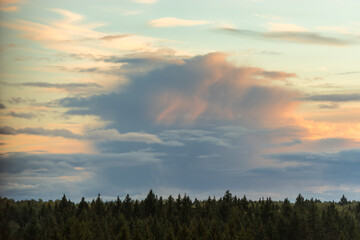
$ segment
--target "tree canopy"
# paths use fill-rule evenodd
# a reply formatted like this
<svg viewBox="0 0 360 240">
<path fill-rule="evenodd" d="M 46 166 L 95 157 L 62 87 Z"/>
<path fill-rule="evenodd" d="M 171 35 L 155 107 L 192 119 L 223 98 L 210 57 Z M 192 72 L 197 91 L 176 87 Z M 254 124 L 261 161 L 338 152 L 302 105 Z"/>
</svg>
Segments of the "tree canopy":
<svg viewBox="0 0 360 240">
<path fill-rule="evenodd" d="M 234 196 L 228 190 L 220 199 L 210 198 L 204 200 L 192 199 L 187 195 L 178 195 L 176 199 L 171 196 L 165 199 L 157 196 L 151 189 L 144 200 L 134 200 L 128 194 L 122 201 L 119 197 L 114 201 L 103 201 L 100 194 L 89 203 L 83 197 L 79 203 L 75 203 L 67 199 L 65 195 L 59 200 L 52 201 L 32 200 L 15 201 L 7 198 L 0 198 L 0 239 L 100 239 L 143 240 L 152 239 L 177 240 L 192 239 L 247 239 L 256 240 L 315 239 L 319 240 L 324 239 L 360 239 L 360 202 L 348 201 L 344 195 L 338 203 L 332 202 L 324 202 L 314 199 L 305 199 L 299 194 L 294 204 L 287 199 L 283 201 L 274 201 L 270 198 L 255 201 L 248 200 L 245 195 L 241 198 Z"/>
</svg>

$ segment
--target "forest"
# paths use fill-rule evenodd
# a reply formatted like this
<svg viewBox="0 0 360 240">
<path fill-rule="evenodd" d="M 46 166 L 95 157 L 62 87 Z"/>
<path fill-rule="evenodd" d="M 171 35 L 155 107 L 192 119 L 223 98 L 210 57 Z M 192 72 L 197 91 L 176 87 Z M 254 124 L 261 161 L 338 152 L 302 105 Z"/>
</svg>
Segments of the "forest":
<svg viewBox="0 0 360 240">
<path fill-rule="evenodd" d="M 100 195 L 88 203 L 83 197 L 79 203 L 72 202 L 63 195 L 62 199 L 53 201 L 31 200 L 14 201 L 0 196 L 0 239 L 8 240 L 15 239 L 89 239 L 146 240 L 151 239 L 178 240 L 195 239 L 218 240 L 222 239 L 267 240 L 308 240 L 312 239 L 321 240 L 360 239 L 360 202 L 354 201 L 348 201 L 344 195 L 339 202 L 325 202 L 315 199 L 305 199 L 300 193 L 293 203 L 287 199 L 280 201 L 274 201 L 270 198 L 262 198 L 256 201 L 248 200 L 246 196 L 240 197 L 234 196 L 227 190 L 222 198 L 209 197 L 205 200 L 192 199 L 187 194 L 179 195 L 175 198 L 171 196 L 165 199 L 156 196 L 151 189 L 144 200 L 134 200 L 128 195 L 123 199 L 118 198 L 114 201 L 103 201 Z"/>
</svg>

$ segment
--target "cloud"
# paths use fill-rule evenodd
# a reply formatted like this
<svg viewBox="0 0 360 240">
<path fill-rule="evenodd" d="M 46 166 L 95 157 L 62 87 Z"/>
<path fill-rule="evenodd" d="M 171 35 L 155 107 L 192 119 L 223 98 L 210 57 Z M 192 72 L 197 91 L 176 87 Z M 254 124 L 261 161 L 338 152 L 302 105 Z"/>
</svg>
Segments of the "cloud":
<svg viewBox="0 0 360 240">
<path fill-rule="evenodd" d="M 172 142 L 168 143 L 163 142 L 157 135 L 141 132 L 130 132 L 121 134 L 115 129 L 91 130 L 82 135 L 73 133 L 73 132 L 66 129 L 55 129 L 33 128 L 21 128 L 17 129 L 7 126 L 3 126 L 5 127 L 0 127 L 0 134 L 5 135 L 16 135 L 20 134 L 35 135 L 55 137 L 61 137 L 73 139 L 87 140 L 91 140 L 95 142 L 104 141 L 120 141 L 137 142 L 141 142 L 149 144 L 156 144 L 175 145 Z M 26 114 L 23 116 L 18 114 L 16 117 L 27 117 Z"/>
<path fill-rule="evenodd" d="M 163 144 L 163 142 L 158 136 L 151 134 L 139 132 L 132 132 L 121 134 L 115 129 L 105 129 L 103 130 L 99 130 L 91 131 L 86 134 L 86 138 L 90 139 L 94 139 L 96 141 L 130 141 L 137 142 L 154 143 Z"/>
<path fill-rule="evenodd" d="M 66 129 L 54 129 L 34 128 L 27 127 L 25 128 L 20 128 L 16 129 L 8 126 L 3 126 L 5 127 L 0 127 L 0 134 L 7 135 L 15 135 L 22 134 L 37 135 L 46 136 L 57 137 L 72 138 L 76 139 L 81 138 L 81 136 L 70 131 Z"/>
<path fill-rule="evenodd" d="M 222 120 L 229 121 L 237 121 L 254 124 L 284 117 L 295 107 L 299 93 L 288 89 L 272 86 L 265 86 L 270 81 L 296 77 L 296 74 L 279 71 L 268 71 L 260 68 L 250 67 L 236 67 L 226 61 L 226 55 L 222 53 L 213 53 L 202 56 L 198 56 L 188 59 L 183 59 L 181 63 L 169 64 L 141 75 L 130 75 L 131 83 L 119 93 L 90 96 L 85 98 L 66 98 L 51 102 L 51 106 L 63 106 L 71 109 L 67 114 L 80 115 L 97 115 L 116 124 L 115 128 L 121 131 L 127 130 L 138 131 L 143 127 L 151 125 L 189 125 L 206 121 L 210 122 Z"/>
<path fill-rule="evenodd" d="M 98 38 L 101 40 L 110 41 L 123 38 L 125 37 L 132 36 L 129 34 L 118 34 L 116 35 L 108 35 Z"/>
<path fill-rule="evenodd" d="M 37 115 L 33 113 L 29 112 L 30 113 L 16 112 L 10 111 L 12 112 L 10 112 L 6 115 L 14 117 L 19 118 L 31 119 L 36 117 Z"/>
<path fill-rule="evenodd" d="M 356 101 L 360 101 L 360 94 L 355 93 L 351 93 L 349 94 L 345 93 L 343 94 L 327 94 L 311 95 L 303 98 L 304 100 L 309 101 L 319 101 L 338 102 L 343 102 Z"/>
<path fill-rule="evenodd" d="M 350 72 L 345 72 L 339 73 L 336 75 L 345 75 L 358 74 L 360 73 L 359 71 L 348 71 Z"/>
<path fill-rule="evenodd" d="M 2 103 L 0 103 L 0 109 L 6 109 L 6 106 Z"/>
<path fill-rule="evenodd" d="M 331 103 L 333 104 L 320 104 L 317 106 L 321 109 L 338 109 L 339 107 L 339 105 L 335 103 Z"/>
<path fill-rule="evenodd" d="M 47 88 L 55 88 L 60 89 L 71 90 L 87 88 L 102 88 L 102 86 L 96 83 L 57 83 L 39 82 L 27 82 L 18 84 L 20 86 L 32 87 Z"/>
<path fill-rule="evenodd" d="M 125 33 L 110 34 L 95 30 L 104 25 L 104 23 L 92 22 L 85 22 L 86 18 L 82 15 L 62 9 L 53 9 L 49 11 L 57 13 L 63 17 L 59 20 L 42 23 L 17 19 L 8 21 L 4 21 L 0 23 L 2 27 L 13 29 L 21 32 L 21 37 L 41 43 L 47 49 L 52 49 L 58 52 L 73 54 L 80 56 L 91 56 L 91 59 L 99 59 L 105 56 L 113 56 L 115 52 L 120 51 L 124 53 L 129 52 L 156 51 L 159 43 L 165 40 L 138 35 Z"/>
<path fill-rule="evenodd" d="M 201 20 L 192 20 L 182 19 L 171 17 L 166 17 L 162 18 L 156 19 L 150 21 L 149 24 L 150 26 L 155 27 L 170 27 L 187 26 L 191 26 L 204 25 L 209 23 L 209 22 Z"/>
<path fill-rule="evenodd" d="M 272 31 L 264 32 L 248 30 L 243 29 L 231 28 L 226 28 L 220 28 L 222 31 L 233 34 L 244 36 L 252 37 L 262 39 L 270 39 L 291 42 L 306 44 L 318 45 L 341 46 L 346 46 L 351 45 L 356 43 L 355 38 L 354 40 L 337 38 L 333 37 L 326 36 L 318 33 L 305 31 L 300 31 L 299 27 L 289 31 Z M 286 28 L 290 28 L 287 25 Z"/>
<path fill-rule="evenodd" d="M 28 103 L 32 104 L 36 103 L 36 100 L 35 99 L 31 99 L 25 98 L 27 99 L 20 97 L 11 97 L 8 101 L 8 103 L 16 105 L 19 104 L 24 104 Z"/>
<path fill-rule="evenodd" d="M 39 198 L 46 199 L 53 198 L 61 192 L 71 197 L 75 197 L 79 199 L 83 196 L 93 196 L 100 192 L 103 194 L 114 194 L 114 191 L 121 195 L 121 191 L 117 186 L 121 186 L 123 190 L 133 183 L 126 183 L 125 179 L 132 179 L 133 174 L 127 174 L 126 171 L 133 172 L 133 169 L 145 169 L 153 172 L 161 162 L 165 155 L 163 153 L 155 152 L 150 149 L 142 149 L 137 151 L 132 151 L 114 154 L 52 154 L 42 153 L 38 154 L 24 153 L 9 153 L 0 155 L 0 175 L 2 183 L 0 187 L 1 192 L 7 196 L 15 198 Z M 117 177 L 121 181 L 115 184 L 110 180 Z M 150 174 L 144 172 L 142 177 Z M 104 183 L 109 188 L 104 188 Z M 139 178 L 138 174 L 133 176 L 135 177 Z M 118 175 L 121 171 L 121 176 Z"/>
<path fill-rule="evenodd" d="M 289 23 L 275 23 L 272 22 L 268 23 L 268 30 L 271 32 L 307 32 L 308 30 L 304 27 L 297 25 Z"/>
<path fill-rule="evenodd" d="M 20 184 L 18 183 L 8 182 L 6 185 L 0 186 L 1 189 L 6 190 L 25 190 L 37 188 L 39 185 L 24 184 L 20 183 Z"/>
<path fill-rule="evenodd" d="M 292 153 L 284 153 L 269 155 L 265 156 L 269 158 L 277 159 L 284 162 L 306 162 L 314 164 L 334 164 L 341 163 L 347 165 L 344 163 L 357 163 L 360 168 L 360 163 L 357 162 L 360 156 L 360 149 L 351 149 L 349 150 L 345 150 L 333 153 L 329 152 L 319 153 L 306 152 Z"/>
<path fill-rule="evenodd" d="M 26 3 L 24 2 L 26 1 L 18 0 L 1 0 L 0 3 L 0 11 L 9 12 L 14 12 L 19 10 L 19 8 L 18 4 Z"/>
</svg>

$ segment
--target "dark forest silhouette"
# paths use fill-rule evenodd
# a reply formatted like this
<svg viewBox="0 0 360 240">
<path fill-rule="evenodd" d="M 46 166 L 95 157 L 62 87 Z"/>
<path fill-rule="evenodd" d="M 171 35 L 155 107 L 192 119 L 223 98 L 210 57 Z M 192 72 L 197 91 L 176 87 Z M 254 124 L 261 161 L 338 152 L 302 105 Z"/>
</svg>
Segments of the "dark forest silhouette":
<svg viewBox="0 0 360 240">
<path fill-rule="evenodd" d="M 187 195 L 178 195 L 176 199 L 170 196 L 166 199 L 156 196 L 151 189 L 147 196 L 144 200 L 134 200 L 128 195 L 122 200 L 118 197 L 116 201 L 103 201 L 100 196 L 88 203 L 83 197 L 79 203 L 70 202 L 64 194 L 61 200 L 52 201 L 32 200 L 15 201 L 7 198 L 0 198 L 0 239 L 110 239 L 133 240 L 162 239 L 166 240 L 177 239 L 181 240 L 192 239 L 247 239 L 262 240 L 289 239 L 293 240 L 315 239 L 319 240 L 360 239 L 360 202 L 348 201 L 344 195 L 338 203 L 332 202 L 323 202 L 314 199 L 306 200 L 299 194 L 294 204 L 287 199 L 283 201 L 273 201 L 269 198 L 256 201 L 249 200 L 245 197 L 239 198 L 226 191 L 223 197 L 218 199 L 209 197 L 206 201 L 193 200 Z"/>
</svg>

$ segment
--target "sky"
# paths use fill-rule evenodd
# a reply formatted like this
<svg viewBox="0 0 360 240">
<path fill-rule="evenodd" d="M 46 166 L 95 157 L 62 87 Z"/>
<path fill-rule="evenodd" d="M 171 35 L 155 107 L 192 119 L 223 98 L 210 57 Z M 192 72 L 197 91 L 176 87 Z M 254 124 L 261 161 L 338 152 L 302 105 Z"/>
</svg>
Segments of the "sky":
<svg viewBox="0 0 360 240">
<path fill-rule="evenodd" d="M 151 188 L 157 195 L 166 196 L 186 193 L 193 198 L 205 199 L 209 196 L 221 197 L 227 189 L 234 194 L 256 200 L 261 197 L 295 199 L 298 194 L 327 201 L 338 201 L 343 193 L 350 200 L 360 200 L 360 14 L 360 0 L 226 0 L 222 1 L 122 0 L 62 0 L 0 0 L 0 196 L 17 199 L 59 199 L 65 193 L 70 200 L 79 201 L 83 196 L 89 200 L 100 194 L 105 201 L 128 195 L 141 200 Z"/>
</svg>

